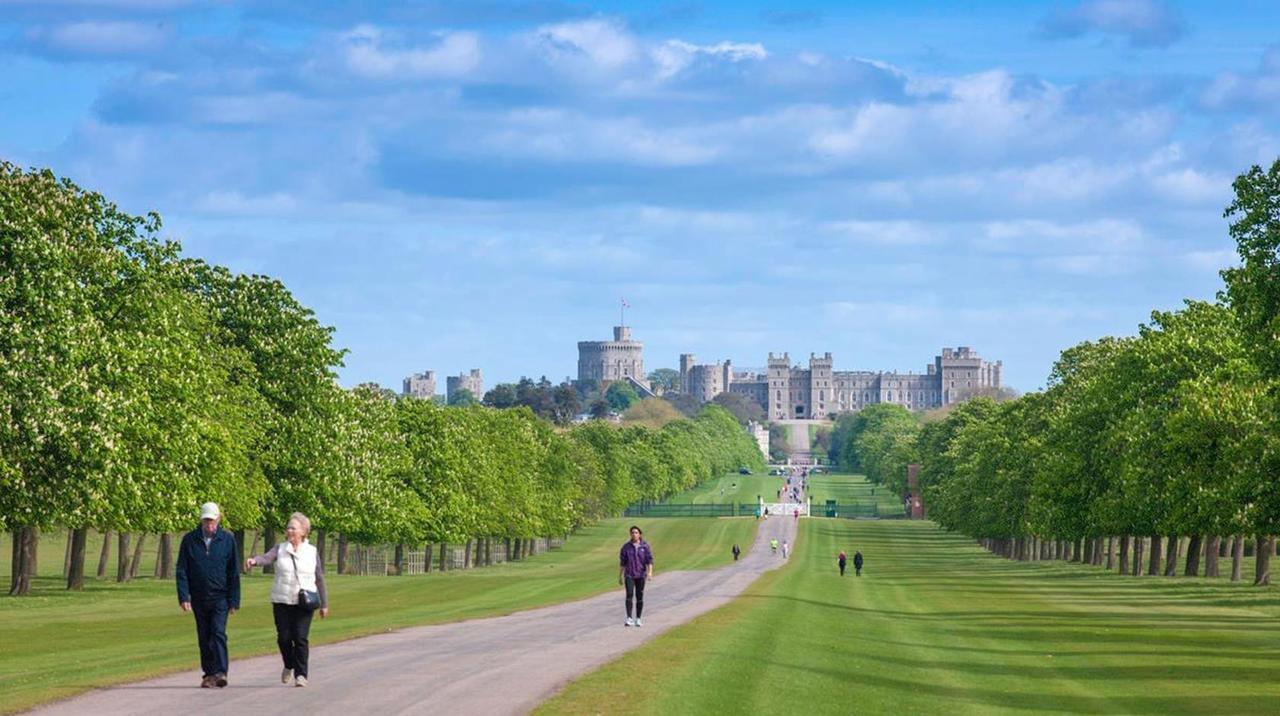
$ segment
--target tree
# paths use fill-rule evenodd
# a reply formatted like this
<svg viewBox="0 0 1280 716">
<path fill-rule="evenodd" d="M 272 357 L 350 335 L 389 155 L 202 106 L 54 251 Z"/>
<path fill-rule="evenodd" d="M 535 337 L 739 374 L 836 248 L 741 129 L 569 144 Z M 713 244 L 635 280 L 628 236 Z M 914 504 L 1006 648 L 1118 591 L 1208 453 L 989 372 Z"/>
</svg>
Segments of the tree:
<svg viewBox="0 0 1280 716">
<path fill-rule="evenodd" d="M 570 383 L 565 382 L 555 388 L 552 395 L 552 400 L 554 408 L 551 418 L 556 425 L 568 425 L 582 410 L 582 405 L 577 391 Z"/>
<path fill-rule="evenodd" d="M 764 417 L 764 411 L 758 404 L 742 395 L 728 392 L 722 392 L 714 397 L 712 402 L 726 409 L 737 419 L 740 424 L 745 426 L 749 422 L 761 422 Z"/>
<path fill-rule="evenodd" d="M 1239 319 L 1242 335 L 1252 361 L 1273 397 L 1270 402 L 1273 406 L 1280 402 L 1274 398 L 1280 387 L 1280 158 L 1265 171 L 1257 164 L 1233 182 L 1235 198 L 1224 212 L 1224 217 L 1231 220 L 1228 233 L 1236 243 L 1241 265 L 1221 272 L 1226 285 L 1224 293 L 1228 304 Z M 1280 498 L 1272 488 L 1268 493 L 1259 494 L 1260 500 L 1255 506 L 1253 519 L 1258 536 L 1256 584 L 1268 584 L 1270 580 L 1270 558 L 1276 532 L 1280 530 Z M 1280 442 L 1280 419 L 1269 420 L 1269 441 Z M 1272 462 L 1272 470 L 1280 469 L 1278 458 Z"/>
<path fill-rule="evenodd" d="M 515 385 L 508 383 L 500 383 L 485 393 L 483 400 L 483 404 L 489 407 L 497 408 L 501 409 L 513 407 L 517 404 L 517 397 Z"/>
<path fill-rule="evenodd" d="M 452 407 L 468 407 L 479 404 L 474 395 L 469 389 L 464 388 L 460 388 L 448 396 L 447 404 Z"/>
<path fill-rule="evenodd" d="M 649 373 L 647 377 L 651 388 L 655 393 L 664 394 L 668 392 L 677 391 L 680 389 L 680 375 L 679 371 L 668 368 L 659 368 Z"/>
<path fill-rule="evenodd" d="M 617 412 L 623 412 L 633 404 L 639 401 L 640 397 L 630 383 L 623 381 L 616 381 L 610 384 L 605 394 L 605 399 L 611 409 Z"/>
<path fill-rule="evenodd" d="M 673 421 L 681 420 L 684 416 L 667 401 L 659 399 L 646 399 L 638 402 L 623 412 L 622 421 L 624 425 L 642 425 L 654 429 L 658 429 Z"/>
<path fill-rule="evenodd" d="M 680 393 L 666 393 L 660 397 L 670 404 L 687 417 L 692 417 L 698 413 L 701 409 L 703 403 L 694 396 Z"/>
</svg>

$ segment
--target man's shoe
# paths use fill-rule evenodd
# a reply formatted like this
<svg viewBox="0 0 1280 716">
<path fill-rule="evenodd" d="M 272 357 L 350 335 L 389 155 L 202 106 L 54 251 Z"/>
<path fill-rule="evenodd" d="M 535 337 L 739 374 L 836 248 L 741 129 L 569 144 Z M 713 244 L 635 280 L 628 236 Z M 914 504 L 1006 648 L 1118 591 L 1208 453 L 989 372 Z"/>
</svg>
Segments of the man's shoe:
<svg viewBox="0 0 1280 716">
<path fill-rule="evenodd" d="M 200 688 L 209 688 L 213 687 L 213 677 L 209 675 L 206 675 L 202 677 Z"/>
<path fill-rule="evenodd" d="M 302 675 L 296 677 L 295 682 L 295 687 L 305 687 L 309 684 L 306 676 L 300 676 Z"/>
<path fill-rule="evenodd" d="M 288 684 L 293 676 L 293 670 L 289 668 L 284 668 L 281 673 L 281 684 Z"/>
<path fill-rule="evenodd" d="M 222 688 L 227 686 L 228 682 L 226 674 L 220 673 L 213 676 L 213 682 L 216 687 Z"/>
<path fill-rule="evenodd" d="M 627 617 L 624 623 L 625 628 L 626 627 L 630 627 L 634 625 L 634 621 L 632 617 Z"/>
<path fill-rule="evenodd" d="M 639 627 L 643 626 L 642 625 L 642 621 L 640 618 L 636 618 L 634 624 L 634 626 Z"/>
</svg>

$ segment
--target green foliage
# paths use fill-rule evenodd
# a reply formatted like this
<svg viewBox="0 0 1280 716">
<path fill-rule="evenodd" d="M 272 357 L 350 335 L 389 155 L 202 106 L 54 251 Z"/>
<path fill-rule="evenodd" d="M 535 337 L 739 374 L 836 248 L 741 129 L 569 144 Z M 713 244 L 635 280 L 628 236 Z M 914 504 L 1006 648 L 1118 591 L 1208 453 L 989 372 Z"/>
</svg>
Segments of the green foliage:
<svg viewBox="0 0 1280 716">
<path fill-rule="evenodd" d="M 616 412 L 622 412 L 641 399 L 634 389 L 627 381 L 615 381 L 609 385 L 604 398 L 611 409 Z"/>
<path fill-rule="evenodd" d="M 457 407 L 468 407 L 479 404 L 479 402 L 474 394 L 468 389 L 464 388 L 460 388 L 447 397 L 447 405 Z"/>
<path fill-rule="evenodd" d="M 679 390 L 680 386 L 680 374 L 678 370 L 667 368 L 659 368 L 649 373 L 647 378 L 652 390 L 656 392 L 662 392 Z"/>
<path fill-rule="evenodd" d="M 915 440 L 920 428 L 917 418 L 904 407 L 894 404 L 883 403 L 870 406 L 858 412 L 847 429 L 848 441 L 842 455 L 851 456 L 853 464 L 846 469 L 862 471 L 873 483 L 883 484 L 900 494 L 905 491 L 906 465 L 917 460 Z"/>
</svg>

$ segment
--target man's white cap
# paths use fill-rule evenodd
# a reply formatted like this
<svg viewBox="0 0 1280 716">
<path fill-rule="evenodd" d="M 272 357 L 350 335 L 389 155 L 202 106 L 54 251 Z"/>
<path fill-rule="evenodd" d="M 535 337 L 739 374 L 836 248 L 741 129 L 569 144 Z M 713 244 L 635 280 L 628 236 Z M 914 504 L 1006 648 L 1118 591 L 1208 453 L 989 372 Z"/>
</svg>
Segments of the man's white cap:
<svg viewBox="0 0 1280 716">
<path fill-rule="evenodd" d="M 220 508 L 215 502 L 208 502 L 201 505 L 200 518 L 203 519 L 216 519 L 220 517 Z"/>
</svg>

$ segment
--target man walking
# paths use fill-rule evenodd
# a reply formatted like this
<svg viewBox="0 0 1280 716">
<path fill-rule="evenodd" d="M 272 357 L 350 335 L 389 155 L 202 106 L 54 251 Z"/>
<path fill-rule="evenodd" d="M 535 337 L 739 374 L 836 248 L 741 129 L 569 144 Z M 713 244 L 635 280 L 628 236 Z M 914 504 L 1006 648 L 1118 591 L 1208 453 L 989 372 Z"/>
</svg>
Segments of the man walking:
<svg viewBox="0 0 1280 716">
<path fill-rule="evenodd" d="M 741 552 L 739 545 L 735 543 L 732 548 L 732 552 L 733 556 L 735 562 L 739 560 Z"/>
<path fill-rule="evenodd" d="M 227 685 L 228 660 L 226 624 L 229 615 L 236 612 L 240 605 L 240 579 L 239 562 L 234 537 L 220 526 L 221 513 L 217 504 L 209 502 L 201 506 L 201 525 L 184 536 L 180 545 L 175 574 L 179 602 L 183 611 L 194 613 L 203 674 L 201 688 L 223 687 Z"/>
<path fill-rule="evenodd" d="M 646 581 L 652 579 L 653 567 L 653 557 L 651 548 L 642 538 L 642 530 L 637 526 L 631 526 L 630 531 L 630 540 L 623 545 L 620 551 L 620 561 L 619 584 L 625 584 L 626 596 L 625 600 L 626 618 L 624 626 L 642 627 L 643 597 Z M 634 599 L 634 620 L 632 616 L 633 610 Z"/>
<path fill-rule="evenodd" d="M 864 563 L 863 557 L 860 551 L 855 551 L 854 560 L 855 576 L 859 576 Z"/>
</svg>

